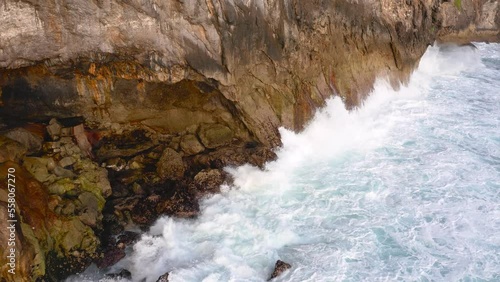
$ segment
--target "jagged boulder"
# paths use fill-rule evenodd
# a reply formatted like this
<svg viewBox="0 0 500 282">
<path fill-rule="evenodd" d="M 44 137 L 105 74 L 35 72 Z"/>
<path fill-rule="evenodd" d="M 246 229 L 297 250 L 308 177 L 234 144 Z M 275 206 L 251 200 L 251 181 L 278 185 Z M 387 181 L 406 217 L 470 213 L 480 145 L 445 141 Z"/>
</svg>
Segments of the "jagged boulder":
<svg viewBox="0 0 500 282">
<path fill-rule="evenodd" d="M 29 153 L 35 153 L 41 150 L 42 148 L 42 144 L 43 140 L 42 136 L 38 135 L 27 130 L 23 128 L 16 128 L 11 130 L 4 134 L 5 136 L 22 144 L 27 148 Z"/>
<path fill-rule="evenodd" d="M 163 179 L 172 180 L 177 180 L 181 179 L 184 175 L 186 168 L 183 162 L 182 157 L 179 153 L 174 150 L 170 148 L 166 148 L 163 152 L 157 164 L 157 172 L 159 176 Z"/>
<path fill-rule="evenodd" d="M 192 134 L 187 134 L 182 137 L 180 141 L 180 146 L 184 153 L 189 156 L 197 154 L 204 151 L 205 149 L 196 136 Z"/>
<path fill-rule="evenodd" d="M 198 191 L 207 192 L 215 192 L 219 191 L 219 188 L 223 183 L 225 179 L 225 175 L 221 171 L 217 169 L 205 169 L 196 174 L 194 178 L 194 183 Z"/>
<path fill-rule="evenodd" d="M 282 273 L 291 268 L 291 265 L 283 261 L 279 260 L 277 260 L 275 266 L 275 268 L 271 276 L 268 280 L 271 280 L 281 275 Z"/>
</svg>

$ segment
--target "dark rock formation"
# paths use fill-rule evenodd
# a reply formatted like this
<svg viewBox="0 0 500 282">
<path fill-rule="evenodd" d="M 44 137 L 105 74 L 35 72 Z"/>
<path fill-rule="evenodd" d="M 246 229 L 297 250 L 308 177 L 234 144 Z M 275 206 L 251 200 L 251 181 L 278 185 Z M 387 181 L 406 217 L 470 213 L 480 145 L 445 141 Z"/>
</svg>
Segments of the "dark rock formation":
<svg viewBox="0 0 500 282">
<path fill-rule="evenodd" d="M 19 204 L 24 225 L 35 229 L 23 228 L 18 238 L 23 254 L 19 272 L 28 280 L 45 279 L 54 281 L 83 268 L 96 258 L 104 268 L 123 256 L 123 245 L 110 239 L 132 227 L 146 227 L 161 215 L 195 217 L 199 210 L 197 200 L 205 194 L 217 192 L 220 184 L 227 180 L 221 168 L 249 163 L 262 167 L 266 161 L 275 157 L 272 149 L 280 144 L 278 126 L 300 130 L 329 96 L 339 95 L 349 108 L 360 105 L 378 76 L 387 76 L 395 86 L 406 79 L 429 44 L 435 41 L 466 43 L 471 40 L 499 41 L 500 5 L 496 0 L 425 1 L 357 0 L 305 1 L 294 0 L 152 1 L 138 0 L 120 1 L 7 0 L 0 3 L 0 156 L 1 179 L 7 166 L 15 166 L 20 173 Z M 26 204 L 32 192 L 40 197 L 32 204 Z M 0 198 L 0 211 L 4 212 L 4 198 Z"/>
<path fill-rule="evenodd" d="M 169 274 L 168 272 L 160 276 L 156 282 L 166 282 L 170 281 L 168 279 Z"/>
<path fill-rule="evenodd" d="M 271 280 L 281 275 L 282 273 L 291 268 L 291 265 L 287 263 L 280 260 L 277 260 L 275 266 L 275 268 L 269 280 Z"/>
</svg>

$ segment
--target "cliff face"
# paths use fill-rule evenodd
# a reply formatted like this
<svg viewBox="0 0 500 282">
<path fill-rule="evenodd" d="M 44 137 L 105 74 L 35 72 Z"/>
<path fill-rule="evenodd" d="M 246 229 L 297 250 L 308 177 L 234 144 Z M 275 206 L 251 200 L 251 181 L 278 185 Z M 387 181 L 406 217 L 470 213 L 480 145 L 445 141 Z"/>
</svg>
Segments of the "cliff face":
<svg viewBox="0 0 500 282">
<path fill-rule="evenodd" d="M 499 41 L 500 3 L 496 0 L 424 0 L 404 1 L 382 0 L 319 0 L 311 1 L 289 0 L 195 0 L 191 1 L 169 0 L 99 0 L 89 1 L 67 0 L 0 0 L 0 124 L 1 138 L 0 163 L 13 160 L 21 173 L 18 177 L 38 189 L 48 202 L 37 202 L 37 209 L 27 210 L 22 203 L 19 216 L 28 218 L 23 224 L 33 227 L 36 223 L 28 221 L 42 212 L 50 215 L 39 231 L 20 243 L 30 253 L 20 263 L 27 278 L 63 279 L 55 273 L 70 273 L 83 267 L 98 256 L 97 263 L 105 268 L 123 254 L 105 236 L 118 234 L 131 223 L 146 226 L 160 214 L 188 217 L 197 215 L 196 199 L 205 193 L 214 192 L 225 179 L 221 167 L 249 162 L 260 165 L 273 156 L 270 149 L 280 144 L 278 126 L 300 130 L 329 96 L 338 94 L 350 108 L 360 105 L 378 76 L 386 76 L 396 85 L 407 78 L 428 45 L 437 40 L 442 42 Z M 105 175 L 98 166 L 105 166 L 109 171 L 112 193 L 90 188 L 80 176 L 95 180 L 91 187 L 109 186 L 108 180 L 88 175 Z M 64 228 L 51 228 L 54 222 L 79 225 L 82 231 L 66 241 Z M 43 127 L 42 133 L 28 138 L 33 132 L 26 122 L 35 122 Z M 99 207 L 79 199 L 86 191 L 85 198 L 99 199 Z M 60 259 L 72 262 L 64 271 L 55 266 Z M 9 133 L 20 126 L 29 131 L 22 136 Z M 42 179 L 34 170 L 33 162 L 44 172 Z M 32 147 L 32 140 L 39 140 L 39 146 Z M 34 264 L 41 266 L 34 270 L 27 267 Z M 7 148 L 18 148 L 14 155 Z M 19 192 L 25 196 L 26 188 Z"/>
<path fill-rule="evenodd" d="M 282 126 L 299 130 L 327 97 L 335 93 L 343 97 L 349 107 L 358 105 L 377 75 L 388 75 L 394 79 L 404 79 L 430 43 L 440 36 L 444 39 L 498 40 L 499 12 L 498 1 L 473 0 L 453 1 L 360 1 L 348 0 L 326 1 L 150 1 L 26 1 L 3 1 L 0 5 L 0 57 L 2 96 L 5 114 L 38 116 L 45 115 L 67 116 L 81 115 L 98 124 L 135 122 L 169 133 L 182 131 L 203 121 L 225 124 L 235 131 L 238 137 L 244 139 L 251 137 L 267 145 L 279 144 L 276 128 Z M 204 101 L 207 92 L 214 97 L 210 102 Z M 197 102 L 180 103 L 186 97 Z"/>
</svg>

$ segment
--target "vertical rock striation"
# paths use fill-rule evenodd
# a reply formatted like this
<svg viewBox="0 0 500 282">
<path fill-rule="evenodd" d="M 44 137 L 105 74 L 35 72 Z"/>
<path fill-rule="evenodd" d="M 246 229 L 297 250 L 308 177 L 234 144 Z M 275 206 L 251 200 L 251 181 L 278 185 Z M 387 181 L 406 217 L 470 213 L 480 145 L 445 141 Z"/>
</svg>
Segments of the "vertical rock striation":
<svg viewBox="0 0 500 282">
<path fill-rule="evenodd" d="M 349 108 L 359 106 L 370 90 L 376 77 L 385 76 L 396 86 L 406 80 L 429 44 L 435 41 L 465 43 L 472 41 L 499 41 L 500 7 L 498 0 L 364 0 L 249 0 L 164 0 L 97 0 L 93 1 L 61 0 L 0 0 L 0 158 L 1 180 L 6 166 L 14 166 L 20 170 L 20 215 L 24 224 L 18 239 L 24 255 L 19 268 L 26 280 L 35 279 L 59 280 L 85 266 L 93 259 L 104 268 L 124 256 L 123 247 L 134 240 L 115 240 L 116 235 L 133 226 L 146 227 L 162 214 L 193 218 L 199 210 L 196 200 L 208 193 L 216 192 L 226 178 L 223 167 L 248 162 L 261 166 L 274 155 L 271 150 L 280 144 L 278 127 L 300 130 L 329 96 L 339 95 Z M 28 204 L 29 193 L 27 186 L 42 200 Z M 5 213 L 4 196 L 0 201 L 0 215 Z M 78 125 L 69 127 L 57 121 L 73 123 L 76 119 Z"/>
</svg>

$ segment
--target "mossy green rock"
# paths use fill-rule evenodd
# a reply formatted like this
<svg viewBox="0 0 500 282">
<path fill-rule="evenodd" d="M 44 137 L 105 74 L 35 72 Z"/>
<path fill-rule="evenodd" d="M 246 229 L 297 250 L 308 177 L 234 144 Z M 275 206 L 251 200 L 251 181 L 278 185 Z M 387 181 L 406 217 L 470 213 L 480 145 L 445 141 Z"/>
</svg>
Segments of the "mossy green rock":
<svg viewBox="0 0 500 282">
<path fill-rule="evenodd" d="M 219 124 L 205 124 L 199 127 L 198 135 L 204 146 L 211 149 L 226 145 L 231 142 L 234 135 L 230 128 L 226 126 Z"/>
<path fill-rule="evenodd" d="M 56 180 L 57 176 L 48 172 L 47 164 L 51 161 L 47 158 L 26 157 L 22 160 L 24 160 L 23 165 L 39 182 L 52 182 Z"/>
<path fill-rule="evenodd" d="M 65 178 L 58 180 L 48 186 L 48 190 L 50 194 L 54 194 L 61 195 L 65 194 L 70 191 L 74 190 L 76 187 L 75 183 L 72 180 L 68 178 Z"/>
</svg>

